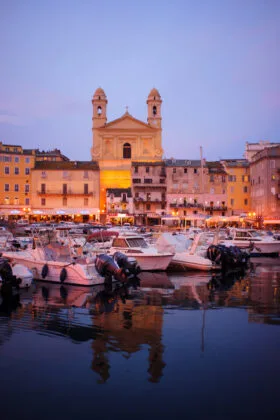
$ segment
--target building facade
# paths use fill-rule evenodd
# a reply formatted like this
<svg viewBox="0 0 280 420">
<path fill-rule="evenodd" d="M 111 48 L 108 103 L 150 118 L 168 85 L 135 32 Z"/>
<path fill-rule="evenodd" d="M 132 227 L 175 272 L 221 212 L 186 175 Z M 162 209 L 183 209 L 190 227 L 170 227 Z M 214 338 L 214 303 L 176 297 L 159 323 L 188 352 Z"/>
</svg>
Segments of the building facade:
<svg viewBox="0 0 280 420">
<path fill-rule="evenodd" d="M 134 208 L 135 222 L 140 225 L 145 224 L 153 225 L 156 224 L 160 224 L 161 217 L 166 214 L 167 201 L 166 194 L 167 189 L 166 180 L 166 170 L 164 161 L 153 162 L 133 162 L 131 170 L 132 184 L 132 191 Z"/>
<path fill-rule="evenodd" d="M 1 142 L 0 143 L 0 218 L 15 217 L 13 218 L 23 217 L 30 211 L 31 203 L 31 188 L 30 183 L 31 175 L 31 171 L 35 163 L 35 150 L 26 150 L 18 145 L 8 145 Z"/>
<path fill-rule="evenodd" d="M 280 218 L 280 144 L 279 146 L 273 147 L 265 148 L 254 155 L 250 163 L 251 191 L 252 208 L 256 213 L 257 217 L 264 219 L 264 218 L 271 219 Z"/>
<path fill-rule="evenodd" d="M 99 220 L 100 216 L 99 195 L 99 170 L 97 162 L 80 162 L 60 161 L 56 162 L 50 161 L 38 161 L 32 171 L 31 181 L 32 197 L 32 206 L 30 214 L 35 218 L 55 219 L 65 217 L 80 221 Z"/>
<path fill-rule="evenodd" d="M 127 110 L 120 118 L 107 123 L 107 98 L 103 89 L 98 88 L 94 94 L 92 101 L 93 109 L 92 127 L 93 141 L 91 151 L 92 159 L 98 162 L 100 169 L 100 205 L 105 214 L 107 213 L 106 204 L 106 190 L 109 188 L 131 188 L 131 165 L 132 161 L 151 161 L 153 162 L 162 160 L 162 152 L 161 107 L 162 101 L 160 95 L 156 89 L 152 89 L 147 100 L 147 123 L 134 118 Z"/>
<path fill-rule="evenodd" d="M 227 210 L 226 203 L 226 181 L 225 172 L 222 166 L 219 162 L 206 162 L 199 160 L 170 159 L 165 161 L 167 177 L 167 193 L 168 213 L 173 216 L 178 218 L 179 221 L 185 225 L 201 225 L 206 217 L 213 216 L 226 215 Z"/>
<path fill-rule="evenodd" d="M 134 222 L 133 201 L 132 197 L 131 188 L 108 188 L 107 191 L 106 199 L 107 217 L 107 221 L 116 224 L 122 224 L 126 222 L 133 224 Z"/>
<path fill-rule="evenodd" d="M 247 161 L 251 162 L 253 156 L 260 151 L 264 149 L 269 147 L 273 147 L 280 146 L 280 143 L 271 143 L 268 141 L 258 141 L 260 142 L 252 143 L 246 142 L 245 146 L 245 150 L 244 157 Z"/>
<path fill-rule="evenodd" d="M 229 215 L 239 215 L 245 213 L 249 213 L 253 211 L 251 207 L 251 196 L 250 173 L 250 165 L 248 161 L 244 159 L 235 159 L 229 160 L 222 160 L 221 162 L 223 165 L 227 178 L 227 206 L 229 210 Z"/>
</svg>

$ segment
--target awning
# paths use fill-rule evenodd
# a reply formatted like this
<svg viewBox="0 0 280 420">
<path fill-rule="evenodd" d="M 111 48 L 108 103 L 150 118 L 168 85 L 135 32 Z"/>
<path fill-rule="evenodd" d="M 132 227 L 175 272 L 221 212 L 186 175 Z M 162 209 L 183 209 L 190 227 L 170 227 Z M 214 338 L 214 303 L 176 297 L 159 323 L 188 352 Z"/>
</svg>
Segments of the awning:
<svg viewBox="0 0 280 420">
<path fill-rule="evenodd" d="M 62 208 L 58 209 L 33 209 L 30 213 L 34 215 L 79 215 L 77 214 L 84 215 L 88 215 L 95 214 L 93 215 L 99 214 L 99 209 L 95 208 L 91 208 L 87 209 L 83 208 Z"/>
<path fill-rule="evenodd" d="M 211 217 L 207 219 L 206 218 L 206 223 L 213 222 L 211 223 L 222 222 L 227 222 L 228 220 L 229 219 L 225 216 L 215 216 Z"/>
<path fill-rule="evenodd" d="M 186 215 L 180 218 L 183 220 L 203 220 L 207 219 L 207 215 L 199 214 L 189 214 L 191 215 Z"/>
<path fill-rule="evenodd" d="M 155 213 L 147 213 L 147 218 L 157 218 L 157 219 L 161 217 L 159 214 Z"/>
<path fill-rule="evenodd" d="M 0 215 L 4 215 L 7 216 L 12 215 L 16 216 L 21 215 L 25 215 L 25 212 L 21 210 L 15 209 L 1 209 L 0 211 Z"/>
<path fill-rule="evenodd" d="M 280 224 L 280 219 L 271 219 L 267 220 L 265 220 L 264 219 L 263 224 Z"/>
</svg>

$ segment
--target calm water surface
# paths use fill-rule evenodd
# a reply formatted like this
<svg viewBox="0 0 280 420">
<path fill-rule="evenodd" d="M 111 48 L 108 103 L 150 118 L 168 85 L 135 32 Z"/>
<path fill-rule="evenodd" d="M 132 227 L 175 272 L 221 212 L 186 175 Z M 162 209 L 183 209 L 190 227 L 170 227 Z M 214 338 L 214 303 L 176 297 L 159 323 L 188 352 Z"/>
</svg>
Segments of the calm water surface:
<svg viewBox="0 0 280 420">
<path fill-rule="evenodd" d="M 231 275 L 224 279 L 206 274 L 194 273 L 185 274 L 141 273 L 140 286 L 137 282 L 126 287 L 116 287 L 111 291 L 100 287 L 93 289 L 36 283 L 30 291 L 21 293 L 19 300 L 0 301 L 0 324 L 1 420 L 16 419 L 77 419 L 81 418 L 114 419 L 150 418 L 157 419 L 223 419 L 280 418 L 279 390 L 280 368 L 280 260 L 276 259 L 256 262 L 246 274 Z"/>
</svg>

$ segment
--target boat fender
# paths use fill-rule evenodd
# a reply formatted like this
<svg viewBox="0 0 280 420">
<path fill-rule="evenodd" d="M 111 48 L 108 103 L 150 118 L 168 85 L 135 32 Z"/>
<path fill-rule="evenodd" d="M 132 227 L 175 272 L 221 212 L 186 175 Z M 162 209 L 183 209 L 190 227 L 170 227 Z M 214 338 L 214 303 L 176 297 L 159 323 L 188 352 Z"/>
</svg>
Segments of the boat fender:
<svg viewBox="0 0 280 420">
<path fill-rule="evenodd" d="M 60 279 L 61 283 L 63 283 L 67 277 L 67 272 L 66 268 L 62 268 L 61 272 L 60 273 Z"/>
<path fill-rule="evenodd" d="M 45 263 L 42 269 L 41 275 L 43 279 L 45 279 L 48 273 L 48 265 L 46 264 Z"/>
</svg>

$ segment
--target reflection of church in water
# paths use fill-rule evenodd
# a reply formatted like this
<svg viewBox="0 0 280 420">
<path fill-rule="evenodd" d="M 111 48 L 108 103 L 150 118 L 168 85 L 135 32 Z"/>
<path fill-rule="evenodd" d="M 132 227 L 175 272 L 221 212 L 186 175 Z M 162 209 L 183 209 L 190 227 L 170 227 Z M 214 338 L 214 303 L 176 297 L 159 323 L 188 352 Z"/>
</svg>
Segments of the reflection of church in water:
<svg viewBox="0 0 280 420">
<path fill-rule="evenodd" d="M 163 360 L 164 347 L 162 343 L 163 309 L 161 305 L 149 304 L 144 300 L 140 302 L 135 300 L 116 297 L 113 296 L 106 299 L 106 304 L 103 299 L 96 301 L 96 308 L 99 313 L 94 316 L 94 327 L 100 332 L 92 343 L 93 354 L 92 369 L 100 375 L 100 382 L 106 382 L 110 376 L 110 367 L 109 353 L 121 353 L 123 357 L 129 359 L 131 355 L 141 350 L 143 346 L 148 346 L 148 370 L 149 381 L 154 382 L 158 382 L 162 376 L 165 364 Z"/>
</svg>

